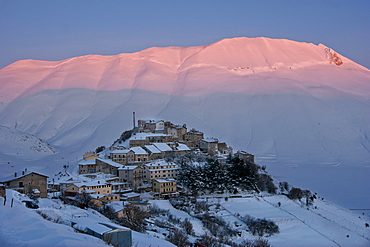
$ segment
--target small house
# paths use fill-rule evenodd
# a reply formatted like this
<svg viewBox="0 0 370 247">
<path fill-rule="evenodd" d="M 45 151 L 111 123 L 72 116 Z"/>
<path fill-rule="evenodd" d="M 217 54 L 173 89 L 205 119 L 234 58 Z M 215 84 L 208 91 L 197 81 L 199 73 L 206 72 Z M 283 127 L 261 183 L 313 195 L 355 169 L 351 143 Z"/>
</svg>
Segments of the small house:
<svg viewBox="0 0 370 247">
<path fill-rule="evenodd" d="M 15 172 L 14 175 L 9 176 L 2 179 L 1 180 L 0 182 L 5 184 L 6 188 L 7 188 L 16 190 L 23 194 L 32 193 L 43 198 L 47 198 L 47 178 L 49 177 L 40 173 L 31 171 L 27 171 L 27 168 L 23 171 L 19 172 Z"/>
</svg>

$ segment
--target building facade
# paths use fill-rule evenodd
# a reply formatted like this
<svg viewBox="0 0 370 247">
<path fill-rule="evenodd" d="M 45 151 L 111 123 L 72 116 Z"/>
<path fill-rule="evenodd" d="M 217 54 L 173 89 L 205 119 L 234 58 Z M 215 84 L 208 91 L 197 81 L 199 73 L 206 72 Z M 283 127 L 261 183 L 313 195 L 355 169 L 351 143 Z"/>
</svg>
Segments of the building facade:
<svg viewBox="0 0 370 247">
<path fill-rule="evenodd" d="M 32 193 L 43 198 L 47 198 L 47 180 L 48 176 L 42 174 L 37 172 L 32 172 L 25 170 L 23 171 L 14 173 L 14 175 L 3 179 L 1 182 L 7 187 L 5 188 L 14 189 L 24 194 Z"/>
<path fill-rule="evenodd" d="M 177 196 L 178 195 L 177 190 L 177 184 L 176 180 L 172 179 L 154 179 L 152 182 L 152 184 L 153 192 L 157 195 L 162 198 L 172 198 Z"/>
</svg>

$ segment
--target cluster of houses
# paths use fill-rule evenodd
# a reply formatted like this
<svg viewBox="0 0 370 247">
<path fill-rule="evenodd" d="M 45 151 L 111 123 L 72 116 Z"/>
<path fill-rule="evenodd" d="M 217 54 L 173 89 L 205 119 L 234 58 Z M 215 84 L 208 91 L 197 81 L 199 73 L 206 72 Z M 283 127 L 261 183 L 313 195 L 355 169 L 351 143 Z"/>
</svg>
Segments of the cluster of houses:
<svg viewBox="0 0 370 247">
<path fill-rule="evenodd" d="M 205 138 L 203 133 L 194 129 L 188 131 L 186 125 L 176 125 L 168 121 L 139 120 L 138 123 L 125 139 L 118 140 L 109 148 L 98 153 L 88 152 L 83 155 L 83 159 L 79 163 L 79 175 L 54 178 L 47 180 L 48 176 L 35 172 L 23 171 L 1 181 L 8 188 L 16 189 L 26 194 L 31 192 L 41 197 L 47 197 L 47 192 L 62 193 L 65 197 L 73 198 L 77 195 L 82 193 L 90 195 L 93 203 L 97 206 L 116 201 L 126 201 L 148 210 L 148 203 L 142 200 L 142 195 L 147 194 L 149 198 L 169 198 L 178 196 L 181 190 L 177 183 L 177 179 L 179 168 L 176 164 L 164 158 L 192 151 L 196 151 L 219 156 L 221 161 L 232 154 L 232 148 L 214 138 Z M 254 162 L 254 156 L 244 151 L 238 151 L 235 155 L 246 161 Z"/>
</svg>

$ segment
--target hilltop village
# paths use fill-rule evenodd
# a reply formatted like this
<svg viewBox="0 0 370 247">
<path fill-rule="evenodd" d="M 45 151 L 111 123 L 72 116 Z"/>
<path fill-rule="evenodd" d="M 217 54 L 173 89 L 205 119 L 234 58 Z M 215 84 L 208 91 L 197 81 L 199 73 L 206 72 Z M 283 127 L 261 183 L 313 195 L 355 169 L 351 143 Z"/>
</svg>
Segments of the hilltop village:
<svg viewBox="0 0 370 247">
<path fill-rule="evenodd" d="M 112 200 L 122 200 L 135 201 L 140 198 L 140 192 L 147 192 L 154 198 L 170 198 L 179 196 L 181 191 L 177 183 L 177 179 L 179 168 L 177 164 L 171 161 L 175 157 L 192 152 L 205 154 L 216 157 L 221 163 L 226 161 L 229 156 L 233 155 L 233 151 L 231 147 L 215 138 L 205 138 L 204 133 L 194 129 L 188 130 L 186 125 L 176 125 L 169 121 L 157 120 L 138 120 L 138 126 L 130 130 L 124 132 L 119 139 L 115 141 L 113 145 L 107 149 L 103 147 L 98 148 L 99 153 L 93 152 L 88 152 L 83 155 L 83 159 L 79 164 L 79 174 L 93 179 L 99 177 L 99 174 L 105 174 L 111 176 L 103 182 L 97 179 L 88 183 L 84 182 L 79 182 L 68 185 L 64 185 L 64 191 L 66 195 L 73 196 L 77 193 L 83 191 L 90 194 L 93 198 L 104 202 Z M 234 155 L 246 161 L 254 162 L 254 156 L 244 151 L 238 151 Z"/>
<path fill-rule="evenodd" d="M 66 172 L 61 172 L 50 178 L 46 175 L 38 172 L 25 170 L 17 172 L 1 181 L 5 187 L 15 189 L 24 194 L 32 194 L 37 197 L 46 198 L 48 193 L 60 194 L 71 201 L 78 195 L 82 193 L 89 195 L 92 199 L 91 203 L 99 207 L 111 201 L 130 201 L 139 204 L 145 202 L 142 197 L 143 192 L 149 198 L 171 198 L 179 196 L 183 190 L 177 181 L 180 166 L 173 161 L 174 157 L 189 154 L 197 154 L 215 157 L 220 164 L 225 163 L 227 159 L 233 155 L 247 162 L 254 163 L 254 156 L 244 151 L 233 152 L 231 147 L 215 138 L 205 138 L 203 132 L 193 129 L 188 130 L 186 124 L 176 125 L 169 121 L 159 120 L 139 120 L 132 130 L 125 131 L 109 148 L 99 147 L 93 152 L 87 152 L 83 154 L 83 158 L 78 164 L 78 176 L 67 173 L 68 166 L 64 166 Z"/>
</svg>

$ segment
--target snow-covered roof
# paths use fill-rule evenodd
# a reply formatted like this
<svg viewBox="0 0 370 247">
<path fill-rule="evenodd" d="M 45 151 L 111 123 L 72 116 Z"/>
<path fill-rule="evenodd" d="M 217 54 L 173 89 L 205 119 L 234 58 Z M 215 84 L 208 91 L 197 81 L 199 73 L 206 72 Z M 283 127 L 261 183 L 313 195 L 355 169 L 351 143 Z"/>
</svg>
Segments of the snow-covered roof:
<svg viewBox="0 0 370 247">
<path fill-rule="evenodd" d="M 73 183 L 76 187 L 78 187 L 79 188 L 84 187 L 87 186 L 85 187 L 92 186 L 98 186 L 110 184 L 111 183 L 108 183 L 104 180 L 94 180 L 92 181 L 81 182 Z"/>
<path fill-rule="evenodd" d="M 145 149 L 146 147 L 149 151 L 150 152 L 156 154 L 160 154 L 161 152 L 161 151 L 157 149 L 159 148 L 157 148 L 153 145 L 145 145 Z"/>
<path fill-rule="evenodd" d="M 109 159 L 105 159 L 99 158 L 97 160 L 101 161 L 115 167 L 120 168 L 124 165 L 115 162 Z"/>
<path fill-rule="evenodd" d="M 157 159 L 159 160 L 152 161 L 149 163 L 145 164 L 145 166 L 149 167 L 164 166 L 175 165 L 174 163 L 170 162 L 166 162 L 166 161 L 162 159 Z"/>
<path fill-rule="evenodd" d="M 154 146 L 162 152 L 171 151 L 173 151 L 171 147 L 165 143 L 152 143 Z"/>
<path fill-rule="evenodd" d="M 18 172 L 15 172 L 14 174 L 0 179 L 0 182 L 6 182 L 21 178 L 28 175 L 33 174 L 31 173 L 37 174 L 41 176 L 43 176 L 47 178 L 48 178 L 48 176 L 38 172 L 30 171 L 22 171 Z"/>
<path fill-rule="evenodd" d="M 149 154 L 141 147 L 133 147 L 129 149 L 131 150 L 137 155 L 142 155 Z"/>
<path fill-rule="evenodd" d="M 108 232 L 112 230 L 112 228 L 110 228 L 104 225 L 97 223 L 90 224 L 86 225 L 82 224 L 80 222 L 73 226 L 73 227 L 83 231 L 87 231 L 87 229 L 91 229 L 90 230 L 101 235 L 106 232 Z"/>
<path fill-rule="evenodd" d="M 137 133 L 133 135 L 130 138 L 130 140 L 144 140 L 150 137 L 161 137 L 172 136 L 168 134 L 158 133 Z"/>
<path fill-rule="evenodd" d="M 178 147 L 177 145 L 176 150 L 181 151 L 190 151 L 191 150 L 187 145 L 180 143 L 178 143 Z"/>
<path fill-rule="evenodd" d="M 160 183 L 171 182 L 177 181 L 174 179 L 153 179 L 156 181 Z"/>
<path fill-rule="evenodd" d="M 129 184 L 131 183 L 125 182 L 113 182 L 110 184 L 115 185 L 124 185 Z"/>
<path fill-rule="evenodd" d="M 237 154 L 240 153 L 238 154 L 249 155 L 253 155 L 243 150 L 239 150 L 235 153 Z"/>
<path fill-rule="evenodd" d="M 116 202 L 118 201 L 110 201 L 112 202 L 108 202 L 107 205 L 111 206 L 113 209 L 115 213 L 116 213 L 124 209 L 123 203 L 122 201 Z"/>
<path fill-rule="evenodd" d="M 90 159 L 92 160 L 81 160 L 79 163 L 79 165 L 89 165 L 96 164 L 96 160 L 94 159 Z"/>
<path fill-rule="evenodd" d="M 164 122 L 164 120 L 140 120 L 138 121 L 144 122 L 148 124 L 149 123 L 155 123 Z"/>
<path fill-rule="evenodd" d="M 218 142 L 218 139 L 214 138 L 206 138 L 202 139 L 202 141 L 209 142 L 209 143 Z"/>
<path fill-rule="evenodd" d="M 137 197 L 139 196 L 140 198 L 140 194 L 138 193 L 132 192 L 128 192 L 130 193 L 126 193 L 122 194 L 122 197 L 130 198 Z"/>
<path fill-rule="evenodd" d="M 139 166 L 134 165 L 132 166 L 125 166 L 118 169 L 119 170 L 132 170 L 138 167 Z"/>
<path fill-rule="evenodd" d="M 126 154 L 131 151 L 129 150 L 131 149 L 122 149 L 124 150 L 120 149 L 114 149 L 116 150 L 111 150 L 110 153 L 117 154 Z"/>
</svg>

